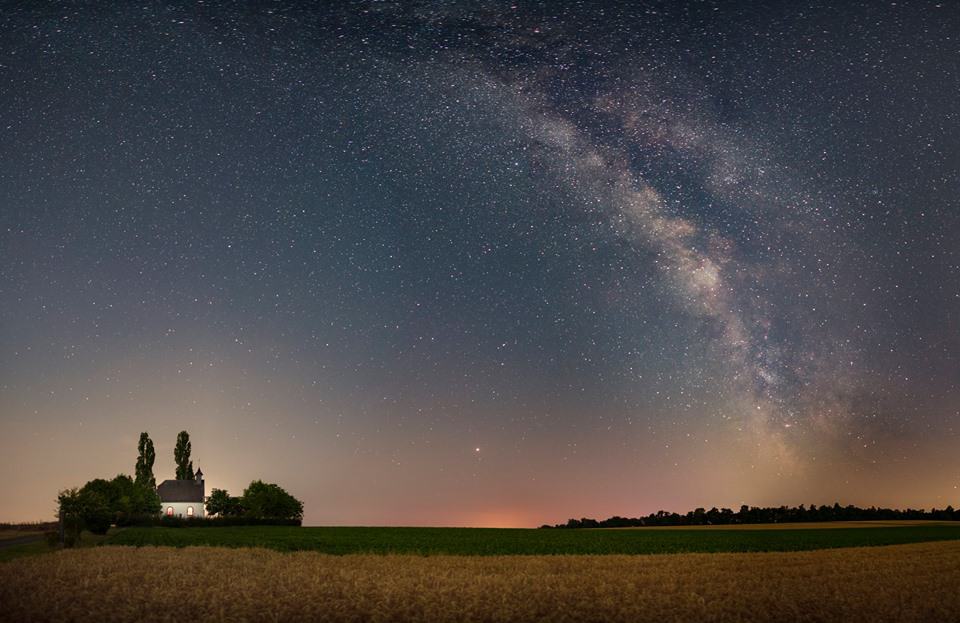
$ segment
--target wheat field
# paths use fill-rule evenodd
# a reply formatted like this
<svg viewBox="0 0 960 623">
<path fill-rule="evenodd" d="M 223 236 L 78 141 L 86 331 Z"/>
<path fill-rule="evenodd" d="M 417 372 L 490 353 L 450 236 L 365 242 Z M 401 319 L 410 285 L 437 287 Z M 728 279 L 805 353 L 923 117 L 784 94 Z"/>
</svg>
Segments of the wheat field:
<svg viewBox="0 0 960 623">
<path fill-rule="evenodd" d="M 653 621 L 872 621 L 960 621 L 960 542 L 935 542 L 881 547 L 794 552 L 628 556 L 491 556 L 329 555 L 312 552 L 281 553 L 264 549 L 108 547 L 64 551 L 0 564 L 0 619 L 7 621 L 167 621 L 189 612 L 188 618 L 217 621 Z"/>
</svg>

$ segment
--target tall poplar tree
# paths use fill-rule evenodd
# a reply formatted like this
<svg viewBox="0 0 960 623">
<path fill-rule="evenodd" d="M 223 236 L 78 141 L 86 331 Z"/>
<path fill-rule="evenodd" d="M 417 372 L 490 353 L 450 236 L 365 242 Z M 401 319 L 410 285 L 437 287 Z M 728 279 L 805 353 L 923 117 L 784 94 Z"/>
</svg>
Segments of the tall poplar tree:
<svg viewBox="0 0 960 623">
<path fill-rule="evenodd" d="M 187 431 L 181 431 L 178 435 L 174 452 L 176 465 L 176 479 L 181 480 L 193 480 L 195 476 L 190 458 L 191 449 L 191 445 Z"/>
<path fill-rule="evenodd" d="M 147 432 L 142 432 L 138 444 L 138 456 L 135 471 L 135 481 L 137 485 L 151 489 L 157 488 L 153 471 L 153 467 L 155 460 L 155 452 L 153 443 Z"/>
</svg>

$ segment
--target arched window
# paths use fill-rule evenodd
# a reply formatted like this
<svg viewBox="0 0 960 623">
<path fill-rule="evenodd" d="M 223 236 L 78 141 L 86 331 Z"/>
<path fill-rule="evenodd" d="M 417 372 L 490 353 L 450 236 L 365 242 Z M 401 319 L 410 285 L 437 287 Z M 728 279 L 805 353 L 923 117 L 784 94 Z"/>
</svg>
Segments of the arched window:
<svg viewBox="0 0 960 623">
<path fill-rule="evenodd" d="M 171 518 L 174 514 L 174 510 L 172 506 L 169 506 L 166 511 L 166 515 Z"/>
<path fill-rule="evenodd" d="M 190 507 L 187 507 L 187 516 L 189 517 L 193 517 L 194 515 L 194 509 L 192 506 L 188 506 Z"/>
</svg>

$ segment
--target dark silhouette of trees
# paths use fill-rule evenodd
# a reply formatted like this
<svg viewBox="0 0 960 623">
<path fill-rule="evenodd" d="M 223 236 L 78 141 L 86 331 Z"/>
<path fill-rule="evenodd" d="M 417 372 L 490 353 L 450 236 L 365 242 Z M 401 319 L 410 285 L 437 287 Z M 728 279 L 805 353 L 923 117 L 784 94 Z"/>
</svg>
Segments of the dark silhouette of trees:
<svg viewBox="0 0 960 623">
<path fill-rule="evenodd" d="M 149 437 L 147 432 L 142 432 L 138 444 L 138 456 L 135 469 L 135 481 L 138 485 L 152 489 L 156 489 L 156 483 L 153 471 L 153 467 L 155 460 L 155 452 L 153 442 Z"/>
<path fill-rule="evenodd" d="M 214 488 L 208 497 L 206 503 L 206 510 L 208 514 L 217 515 L 223 517 L 235 517 L 243 515 L 243 509 L 240 498 L 229 495 L 228 491 Z"/>
<path fill-rule="evenodd" d="M 63 545 L 71 548 L 80 543 L 82 531 L 86 527 L 84 519 L 87 513 L 86 499 L 81 498 L 77 488 L 71 488 L 59 492 L 57 500 L 58 515 L 61 523 Z"/>
<path fill-rule="evenodd" d="M 269 518 L 274 519 L 302 519 L 303 513 L 303 503 L 275 484 L 265 483 L 258 480 L 252 482 L 244 492 L 240 500 L 244 517 L 259 519 Z"/>
<path fill-rule="evenodd" d="M 230 496 L 227 490 L 213 489 L 206 503 L 206 512 L 223 517 L 242 517 L 255 520 L 281 519 L 286 520 L 301 520 L 303 515 L 303 503 L 277 485 L 256 480 L 250 484 L 241 497 Z"/>
<path fill-rule="evenodd" d="M 194 480 L 195 476 L 192 463 L 190 459 L 191 445 L 188 432 L 184 430 L 179 433 L 174 451 L 176 466 L 176 479 L 181 480 Z"/>
<path fill-rule="evenodd" d="M 110 480 L 96 478 L 88 482 L 81 488 L 62 491 L 58 497 L 58 511 L 62 513 L 65 529 L 72 542 L 78 541 L 81 530 L 88 530 L 95 534 L 105 534 L 112 524 L 126 525 L 136 519 L 147 516 L 156 516 L 160 511 L 160 501 L 155 490 L 139 485 L 129 476 L 121 474 Z"/>
<path fill-rule="evenodd" d="M 662 510 L 643 517 L 627 518 L 616 516 L 603 520 L 587 518 L 570 519 L 564 524 L 546 525 L 542 528 L 589 528 L 624 527 L 748 524 L 798 522 L 897 520 L 960 520 L 960 511 L 949 506 L 944 509 L 918 509 L 860 508 L 852 505 L 842 506 L 836 503 L 832 506 L 811 504 L 808 508 L 803 505 L 796 507 L 751 507 L 743 504 L 737 512 L 727 508 L 706 510 L 698 508 L 683 515 Z"/>
</svg>

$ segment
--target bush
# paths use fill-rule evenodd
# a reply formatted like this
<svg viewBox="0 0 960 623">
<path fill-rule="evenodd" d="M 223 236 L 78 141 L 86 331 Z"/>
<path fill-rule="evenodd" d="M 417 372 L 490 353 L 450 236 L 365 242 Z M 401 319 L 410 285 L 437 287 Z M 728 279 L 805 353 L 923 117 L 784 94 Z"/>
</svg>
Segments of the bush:
<svg viewBox="0 0 960 623">
<path fill-rule="evenodd" d="M 202 518 L 169 517 L 165 516 L 142 516 L 134 519 L 127 525 L 141 527 L 168 527 L 172 528 L 195 527 L 203 528 L 212 527 L 257 526 L 300 526 L 303 522 L 297 518 L 290 519 L 276 518 L 258 518 L 239 516 L 212 517 Z"/>
<path fill-rule="evenodd" d="M 139 516 L 160 513 L 160 503 L 156 492 L 146 486 L 136 484 L 129 476 L 119 475 L 112 480 L 96 479 L 87 482 L 82 488 L 63 491 L 58 497 L 58 508 L 64 515 L 67 531 L 71 532 L 71 541 L 78 542 L 81 530 L 86 529 L 95 534 L 106 534 L 112 524 L 129 525 Z"/>
<path fill-rule="evenodd" d="M 303 503 L 276 484 L 266 483 L 258 480 L 252 482 L 244 492 L 241 498 L 241 504 L 245 516 L 255 518 L 261 518 L 302 519 L 303 513 Z"/>
<path fill-rule="evenodd" d="M 229 495 L 228 491 L 222 489 L 214 488 L 207 499 L 205 507 L 208 514 L 223 516 L 240 516 L 244 514 L 242 504 L 240 498 Z"/>
<path fill-rule="evenodd" d="M 94 511 L 84 517 L 84 524 L 87 530 L 94 534 L 101 535 L 105 535 L 108 531 L 112 524 L 112 518 L 109 512 Z"/>
</svg>

